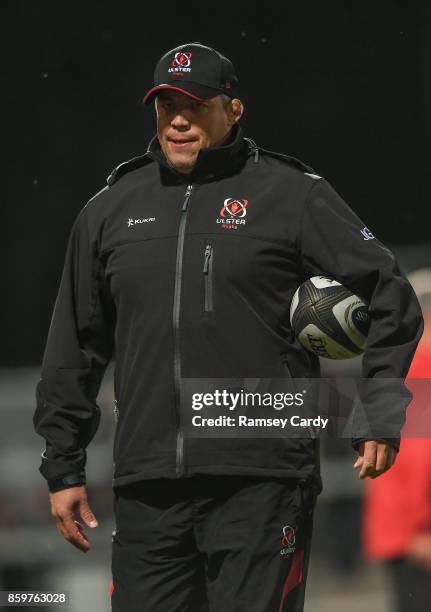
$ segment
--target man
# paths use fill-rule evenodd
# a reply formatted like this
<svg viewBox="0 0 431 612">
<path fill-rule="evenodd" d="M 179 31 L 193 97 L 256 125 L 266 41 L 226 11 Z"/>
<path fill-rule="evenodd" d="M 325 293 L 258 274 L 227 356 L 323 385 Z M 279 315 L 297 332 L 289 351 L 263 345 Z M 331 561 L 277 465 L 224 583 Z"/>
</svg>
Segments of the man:
<svg viewBox="0 0 431 612">
<path fill-rule="evenodd" d="M 97 429 L 99 414 L 95 401 L 102 376 L 116 346 L 115 386 L 117 423 L 114 445 L 114 478 L 116 529 L 113 536 L 113 611 L 219 610 L 257 612 L 302 610 L 316 494 L 321 490 L 317 439 L 191 439 L 184 436 L 182 396 L 184 380 L 307 377 L 319 376 L 319 359 L 305 350 L 291 334 L 288 308 L 297 286 L 312 274 L 328 274 L 368 300 L 372 319 L 363 376 L 404 377 L 421 333 L 421 318 L 415 297 L 390 252 L 368 232 L 364 241 L 364 225 L 325 181 L 296 159 L 266 151 L 243 137 L 239 122 L 244 108 L 237 95 L 238 81 L 232 63 L 213 49 L 194 42 L 169 51 L 157 64 L 153 86 L 143 100 L 156 105 L 157 133 L 146 154 L 119 166 L 108 179 L 108 186 L 93 198 L 80 213 L 73 228 L 43 364 L 34 426 L 47 442 L 40 469 L 49 484 L 53 514 L 64 537 L 83 551 L 90 549 L 87 537 L 73 516 L 77 510 L 90 528 L 98 524 L 87 503 L 85 488 L 85 449 Z M 356 465 L 362 478 L 382 474 L 394 461 L 398 441 L 365 436 L 352 441 L 360 453 Z"/>
</svg>

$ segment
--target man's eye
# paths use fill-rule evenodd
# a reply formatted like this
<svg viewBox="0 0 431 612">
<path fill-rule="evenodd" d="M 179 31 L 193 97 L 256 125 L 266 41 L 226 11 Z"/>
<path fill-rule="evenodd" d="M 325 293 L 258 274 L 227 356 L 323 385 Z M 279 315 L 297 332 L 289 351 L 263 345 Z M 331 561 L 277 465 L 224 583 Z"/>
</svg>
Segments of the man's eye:
<svg viewBox="0 0 431 612">
<path fill-rule="evenodd" d="M 204 103 L 199 101 L 193 101 L 192 104 L 193 107 L 199 109 L 203 109 L 207 107 L 208 106 Z"/>
</svg>

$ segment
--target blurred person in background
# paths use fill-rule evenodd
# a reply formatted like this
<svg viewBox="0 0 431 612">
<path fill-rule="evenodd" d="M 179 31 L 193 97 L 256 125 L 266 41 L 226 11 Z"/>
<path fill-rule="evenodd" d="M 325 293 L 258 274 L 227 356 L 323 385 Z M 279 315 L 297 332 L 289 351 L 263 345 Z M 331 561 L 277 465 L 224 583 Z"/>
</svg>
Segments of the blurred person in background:
<svg viewBox="0 0 431 612">
<path fill-rule="evenodd" d="M 399 454 L 392 469 L 377 480 L 369 480 L 365 489 L 363 534 L 365 555 L 371 560 L 385 562 L 390 572 L 398 612 L 427 612 L 431 605 L 431 418 L 428 380 L 416 383 L 413 399 L 407 411 L 405 424 L 403 428 Z M 422 308 L 425 322 L 425 329 L 408 373 L 408 379 L 431 379 L 431 268 L 422 268 L 409 275 L 409 279 L 417 294 Z"/>
</svg>

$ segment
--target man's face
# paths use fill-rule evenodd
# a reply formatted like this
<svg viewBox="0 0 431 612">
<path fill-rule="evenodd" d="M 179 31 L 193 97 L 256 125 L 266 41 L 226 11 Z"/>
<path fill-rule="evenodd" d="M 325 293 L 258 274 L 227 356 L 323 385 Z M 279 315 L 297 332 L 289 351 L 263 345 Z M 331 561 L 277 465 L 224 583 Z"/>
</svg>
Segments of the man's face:
<svg viewBox="0 0 431 612">
<path fill-rule="evenodd" d="M 223 144 L 227 137 L 233 124 L 238 121 L 242 113 L 242 104 L 238 99 L 226 102 L 220 95 L 210 99 L 200 102 L 180 92 L 166 90 L 161 92 L 156 99 L 157 125 L 158 138 L 163 152 L 170 163 L 176 170 L 182 173 L 190 173 L 195 165 L 199 151 L 204 148 L 210 148 L 217 147 Z"/>
</svg>

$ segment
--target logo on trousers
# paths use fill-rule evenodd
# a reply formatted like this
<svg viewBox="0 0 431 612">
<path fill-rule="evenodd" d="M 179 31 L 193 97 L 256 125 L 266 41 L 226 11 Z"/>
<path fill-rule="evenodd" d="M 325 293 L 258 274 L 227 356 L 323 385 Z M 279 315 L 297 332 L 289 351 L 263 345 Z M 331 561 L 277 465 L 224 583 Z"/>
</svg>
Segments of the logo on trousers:
<svg viewBox="0 0 431 612">
<path fill-rule="evenodd" d="M 296 539 L 295 531 L 293 527 L 289 525 L 284 525 L 282 529 L 281 545 L 280 556 L 286 557 L 294 553 L 296 549 L 295 545 Z"/>
</svg>

